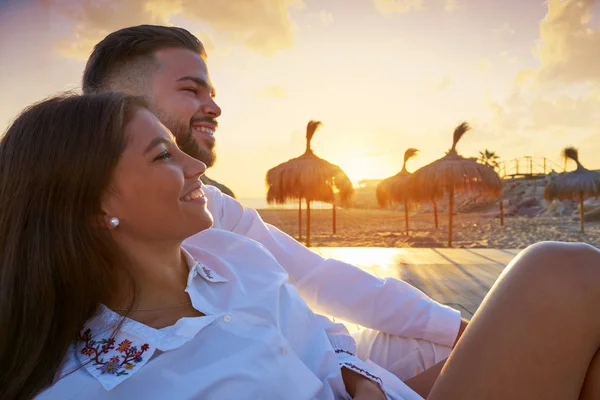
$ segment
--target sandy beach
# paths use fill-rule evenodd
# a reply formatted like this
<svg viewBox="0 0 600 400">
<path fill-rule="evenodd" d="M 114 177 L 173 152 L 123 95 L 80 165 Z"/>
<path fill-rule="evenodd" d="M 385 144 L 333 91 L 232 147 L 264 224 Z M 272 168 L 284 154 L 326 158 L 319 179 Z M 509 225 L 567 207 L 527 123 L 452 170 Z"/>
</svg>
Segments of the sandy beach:
<svg viewBox="0 0 600 400">
<path fill-rule="evenodd" d="M 311 247 L 407 247 L 424 248 L 447 247 L 448 214 L 439 214 L 439 229 L 435 229 L 432 214 L 420 214 L 410 218 L 410 235 L 404 235 L 404 212 L 381 210 L 337 209 L 337 233 L 332 235 L 332 211 L 320 209 L 311 211 Z M 491 218 L 480 213 L 454 215 L 454 248 L 524 248 L 533 243 L 550 240 L 554 241 L 585 242 L 600 247 L 600 222 L 587 222 L 585 234 L 579 233 L 579 221 L 573 221 L 571 217 L 545 217 L 531 218 L 515 216 L 505 218 L 505 226 L 500 226 L 499 219 Z M 297 239 L 298 235 L 298 210 L 262 209 L 258 210 L 262 218 Z M 303 241 L 306 233 L 305 221 L 303 222 Z"/>
</svg>

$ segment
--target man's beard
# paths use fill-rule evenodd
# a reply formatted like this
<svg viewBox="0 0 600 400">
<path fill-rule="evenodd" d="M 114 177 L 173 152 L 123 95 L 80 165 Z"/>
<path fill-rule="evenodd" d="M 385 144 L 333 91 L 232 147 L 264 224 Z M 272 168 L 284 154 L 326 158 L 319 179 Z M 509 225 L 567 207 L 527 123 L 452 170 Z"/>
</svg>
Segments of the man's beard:
<svg viewBox="0 0 600 400">
<path fill-rule="evenodd" d="M 187 154 L 196 159 L 203 162 L 206 166 L 208 168 L 212 167 L 216 161 L 216 155 L 214 142 L 210 144 L 206 144 L 210 149 L 206 149 L 198 145 L 198 144 L 192 133 L 192 128 L 182 126 L 180 131 L 176 131 L 172 129 L 171 130 L 176 139 L 177 144 L 180 149 Z"/>
<path fill-rule="evenodd" d="M 204 163 L 209 168 L 215 164 L 216 158 L 215 146 L 214 142 L 210 143 L 203 143 L 209 148 L 207 149 L 200 146 L 194 137 L 192 131 L 191 124 L 185 124 L 168 117 L 163 113 L 158 112 L 154 110 L 159 119 L 172 133 L 175 137 L 178 148 L 190 156 Z"/>
</svg>

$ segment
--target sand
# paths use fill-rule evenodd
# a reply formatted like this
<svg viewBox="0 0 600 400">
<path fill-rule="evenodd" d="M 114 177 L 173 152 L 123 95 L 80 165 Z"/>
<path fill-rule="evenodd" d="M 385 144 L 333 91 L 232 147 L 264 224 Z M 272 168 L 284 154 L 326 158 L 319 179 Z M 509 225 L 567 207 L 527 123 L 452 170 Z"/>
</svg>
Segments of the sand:
<svg viewBox="0 0 600 400">
<path fill-rule="evenodd" d="M 332 235 L 332 210 L 311 210 L 311 247 L 410 247 L 431 248 L 447 246 L 448 214 L 439 214 L 439 229 L 435 230 L 433 216 L 427 213 L 410 217 L 410 231 L 408 237 L 404 232 L 404 212 L 381 210 L 337 209 L 337 233 Z M 600 222 L 590 222 L 585 225 L 586 230 L 583 234 L 579 232 L 579 221 L 573 221 L 571 217 L 549 217 L 545 218 L 505 217 L 505 226 L 500 226 L 499 219 L 490 218 L 480 213 L 454 215 L 454 234 L 453 247 L 462 248 L 507 248 L 521 249 L 540 241 L 549 241 L 584 242 L 600 247 Z M 298 210 L 283 210 L 265 209 L 259 211 L 262 218 L 298 240 Z M 306 237 L 305 213 L 303 209 L 303 243 Z"/>
</svg>

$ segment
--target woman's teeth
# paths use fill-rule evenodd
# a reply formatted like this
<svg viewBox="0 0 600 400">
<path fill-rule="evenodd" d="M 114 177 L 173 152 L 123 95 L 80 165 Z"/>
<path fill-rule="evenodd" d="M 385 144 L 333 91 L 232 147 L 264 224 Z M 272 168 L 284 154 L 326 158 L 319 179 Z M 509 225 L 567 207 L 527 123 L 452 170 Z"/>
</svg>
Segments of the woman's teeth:
<svg viewBox="0 0 600 400">
<path fill-rule="evenodd" d="M 202 132 L 210 135 L 214 135 L 214 130 L 206 127 L 194 127 L 194 129 L 200 132 Z"/>
<path fill-rule="evenodd" d="M 195 190 L 183 197 L 183 201 L 190 201 L 205 197 L 204 196 L 204 194 L 201 188 L 199 188 Z"/>
</svg>

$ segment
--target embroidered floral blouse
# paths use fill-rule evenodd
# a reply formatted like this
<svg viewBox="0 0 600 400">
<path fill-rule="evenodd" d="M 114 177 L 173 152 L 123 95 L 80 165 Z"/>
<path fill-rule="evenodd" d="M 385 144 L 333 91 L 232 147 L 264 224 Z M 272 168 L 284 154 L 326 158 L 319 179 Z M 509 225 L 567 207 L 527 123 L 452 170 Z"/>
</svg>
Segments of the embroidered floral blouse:
<svg viewBox="0 0 600 400">
<path fill-rule="evenodd" d="M 202 317 L 182 318 L 172 326 L 156 329 L 127 318 L 118 332 L 112 334 L 122 317 L 103 306 L 98 314 L 87 323 L 78 340 L 71 346 L 53 385 L 39 395 L 39 399 L 300 399 L 349 399 L 341 375 L 342 366 L 351 369 L 378 383 L 384 390 L 389 399 L 421 399 L 394 376 L 373 363 L 360 361 L 355 355 L 355 343 L 344 327 L 312 312 L 291 285 L 287 284 L 288 275 L 259 243 L 225 231 L 212 230 L 204 235 L 201 246 L 185 245 L 182 250 L 190 268 L 186 290 L 195 308 L 206 315 Z"/>
</svg>

